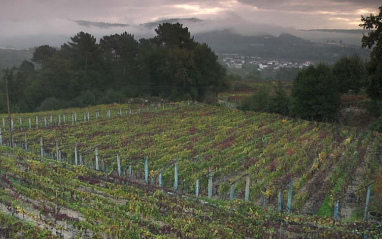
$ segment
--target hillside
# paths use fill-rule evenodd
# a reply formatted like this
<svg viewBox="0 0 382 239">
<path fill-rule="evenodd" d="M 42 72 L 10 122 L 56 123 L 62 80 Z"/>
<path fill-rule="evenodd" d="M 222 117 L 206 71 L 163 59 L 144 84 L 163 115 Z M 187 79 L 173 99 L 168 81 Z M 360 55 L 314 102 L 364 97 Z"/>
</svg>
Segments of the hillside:
<svg viewBox="0 0 382 239">
<path fill-rule="evenodd" d="M 380 136 L 371 132 L 359 132 L 354 128 L 291 119 L 277 115 L 242 112 L 225 108 L 184 102 L 179 104 L 135 105 L 107 105 L 82 109 L 73 109 L 35 114 L 14 115 L 14 141 L 19 147 L 28 148 L 29 154 L 20 149 L 12 151 L 2 146 L 1 171 L 3 179 L 2 184 L 10 193 L 2 194 L 3 214 L 13 214 L 12 210 L 25 210 L 31 218 L 40 210 L 46 226 L 56 217 L 61 216 L 60 233 L 85 233 L 116 236 L 126 230 L 146 238 L 151 238 L 163 233 L 173 237 L 191 238 L 206 234 L 208 238 L 266 238 L 283 232 L 288 238 L 318 235 L 339 235 L 348 238 L 357 238 L 362 235 L 354 232 L 355 228 L 354 220 L 362 220 L 365 203 L 366 185 L 375 180 L 376 172 L 382 166 L 379 156 L 381 148 Z M 285 213 L 288 209 L 286 201 L 291 181 L 293 190 L 290 216 L 277 214 L 279 192 L 286 200 L 281 208 Z M 330 218 L 332 214 L 332 205 L 338 199 L 341 206 L 339 217 L 341 225 L 332 220 L 307 216 L 314 214 Z M 2 139 L 4 145 L 8 142 L 8 133 L 3 131 L 7 120 L 3 114 L 4 121 Z M 369 210 L 375 210 L 379 203 L 372 197 Z M 304 225 L 292 225 L 283 227 L 283 221 L 291 223 L 298 221 Z M 159 193 L 158 188 L 170 193 Z M 183 195 L 181 199 L 170 194 Z M 30 188 L 34 188 L 38 191 L 33 194 Z M 41 147 L 45 158 L 41 158 Z"/>
<path fill-rule="evenodd" d="M 33 55 L 34 49 L 30 49 L 26 50 L 27 49 L 22 50 L 14 49 L 8 49 L 0 48 L 0 69 L 4 69 L 7 67 L 18 66 L 25 60 L 29 60 L 31 59 Z"/>
<path fill-rule="evenodd" d="M 310 61 L 319 62 L 333 63 L 340 59 L 343 56 L 357 54 L 365 58 L 369 58 L 370 51 L 357 46 L 345 44 L 319 43 L 301 38 L 288 33 L 284 33 L 277 36 L 266 34 L 250 36 L 239 35 L 231 30 L 225 30 L 223 31 L 214 31 L 196 34 L 195 37 L 196 41 L 207 43 L 216 53 L 220 54 L 224 53 L 233 54 L 238 54 L 244 56 L 253 56 L 268 59 L 280 59 L 298 62 Z"/>
</svg>

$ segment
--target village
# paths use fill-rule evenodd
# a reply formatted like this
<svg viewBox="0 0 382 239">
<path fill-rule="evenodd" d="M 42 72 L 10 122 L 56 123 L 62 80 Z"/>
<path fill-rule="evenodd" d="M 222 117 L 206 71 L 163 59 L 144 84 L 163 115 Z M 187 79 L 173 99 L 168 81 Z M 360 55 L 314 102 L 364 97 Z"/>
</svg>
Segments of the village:
<svg viewBox="0 0 382 239">
<path fill-rule="evenodd" d="M 226 54 L 222 53 L 220 57 L 225 66 L 229 68 L 233 68 L 242 69 L 244 64 L 248 64 L 257 65 L 259 71 L 267 70 L 271 69 L 272 70 L 278 70 L 282 68 L 292 68 L 301 69 L 311 66 L 309 65 L 314 65 L 314 62 L 308 61 L 300 63 L 289 61 L 284 60 L 268 59 L 264 59 L 260 57 L 250 56 L 242 56 L 238 54 Z"/>
</svg>

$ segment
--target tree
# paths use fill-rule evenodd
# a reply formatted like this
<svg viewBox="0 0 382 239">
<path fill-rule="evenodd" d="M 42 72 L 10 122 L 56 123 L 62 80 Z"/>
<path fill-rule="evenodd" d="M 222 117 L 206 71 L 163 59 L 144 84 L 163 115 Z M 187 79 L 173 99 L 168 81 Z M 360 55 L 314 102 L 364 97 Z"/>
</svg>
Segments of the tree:
<svg viewBox="0 0 382 239">
<path fill-rule="evenodd" d="M 196 68 L 197 69 L 195 86 L 198 92 L 198 100 L 203 100 L 208 92 L 212 92 L 216 94 L 221 91 L 229 88 L 229 81 L 226 72 L 225 68 L 219 64 L 217 55 L 215 54 L 207 44 L 199 44 L 199 43 L 195 46 L 193 56 Z"/>
<path fill-rule="evenodd" d="M 283 115 L 288 115 L 289 113 L 288 105 L 289 99 L 286 91 L 285 90 L 285 85 L 284 83 L 283 85 L 281 81 L 278 81 L 273 87 L 274 91 L 274 95 L 270 96 L 268 102 L 268 107 L 267 112 L 280 114 Z"/>
<path fill-rule="evenodd" d="M 159 24 L 158 28 L 154 30 L 157 34 L 158 35 L 154 38 L 154 42 L 158 45 L 156 46 L 161 46 L 169 49 L 173 49 L 175 47 L 190 49 L 195 45 L 194 39 L 193 37 L 191 38 L 187 27 L 183 27 L 183 25 L 179 23 L 172 24 L 170 23 L 162 23 L 164 24 Z"/>
<path fill-rule="evenodd" d="M 366 74 L 366 69 L 364 61 L 360 56 L 356 55 L 348 56 L 343 57 L 334 65 L 333 72 L 334 77 L 337 79 L 339 85 L 339 89 L 341 93 L 349 93 L 349 91 L 354 91 L 352 92 L 358 93 L 361 89 L 364 83 L 364 79 Z"/>
<path fill-rule="evenodd" d="M 14 88 L 12 94 L 15 95 L 15 99 L 12 101 L 16 104 L 17 104 L 19 109 L 24 112 L 28 111 L 33 110 L 33 102 L 31 101 L 26 100 L 25 95 L 26 89 L 36 76 L 35 66 L 32 62 L 24 60 L 17 70 L 15 77 Z"/>
<path fill-rule="evenodd" d="M 44 67 L 48 61 L 57 51 L 56 49 L 48 45 L 43 45 L 36 48 L 34 53 L 33 54 L 32 61 L 37 63 L 41 65 L 41 67 Z"/>
<path fill-rule="evenodd" d="M 316 67 L 312 66 L 299 72 L 298 75 L 293 82 L 293 86 L 291 98 L 291 114 L 308 120 L 315 120 L 319 121 L 336 118 L 338 112 L 338 108 L 340 100 L 340 94 L 338 90 L 338 85 L 335 79 L 332 75 L 330 68 L 326 64 L 321 64 Z"/>
<path fill-rule="evenodd" d="M 121 34 L 116 34 L 108 36 L 104 36 L 100 41 L 100 46 L 106 59 L 112 75 L 113 75 L 113 82 L 117 84 L 114 84 L 119 87 L 124 86 L 132 86 L 133 81 L 137 78 L 137 56 L 139 52 L 139 43 L 134 39 L 134 35 L 129 34 L 125 32 Z"/>
<path fill-rule="evenodd" d="M 361 16 L 361 21 L 364 22 L 359 25 L 366 30 L 370 30 L 367 35 L 364 35 L 362 39 L 362 47 L 373 48 L 371 53 L 370 60 L 367 66 L 368 76 L 366 89 L 369 96 L 374 100 L 382 100 L 382 6 L 380 6 L 378 15 L 371 14 L 367 17 Z"/>
</svg>

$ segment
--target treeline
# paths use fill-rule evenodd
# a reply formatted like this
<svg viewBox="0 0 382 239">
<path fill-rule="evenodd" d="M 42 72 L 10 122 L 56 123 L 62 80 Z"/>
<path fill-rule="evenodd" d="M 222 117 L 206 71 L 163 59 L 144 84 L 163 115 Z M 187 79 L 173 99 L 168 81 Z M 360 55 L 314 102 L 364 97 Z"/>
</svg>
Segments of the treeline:
<svg viewBox="0 0 382 239">
<path fill-rule="evenodd" d="M 180 24 L 163 23 L 155 30 L 157 35 L 153 38 L 136 40 L 133 35 L 127 33 L 117 34 L 102 37 L 99 42 L 90 33 L 78 32 L 69 42 L 64 44 L 58 49 L 45 45 L 36 48 L 31 61 L 25 61 L 17 68 L 6 69 L 0 83 L 4 90 L 6 81 L 8 81 L 10 99 L 13 112 L 28 112 L 38 110 L 49 110 L 70 107 L 80 107 L 97 104 L 119 102 L 131 97 L 159 97 L 174 100 L 194 100 L 203 101 L 208 97 L 228 87 L 228 81 L 225 70 L 217 61 L 217 56 L 208 45 L 195 42 L 187 28 Z M 5 91 L 0 91 L 0 112 L 6 112 Z"/>
<path fill-rule="evenodd" d="M 380 118 L 373 126 L 374 129 L 382 132 L 382 94 L 382 41 L 381 37 L 382 33 L 382 5 L 378 15 L 362 16 L 360 26 L 369 31 L 362 39 L 362 46 L 367 47 L 372 49 L 369 62 L 365 62 L 357 55 L 342 57 L 332 68 L 324 64 L 320 64 L 316 67 L 312 66 L 300 71 L 293 81 L 293 85 L 290 94 L 284 90 L 281 84 L 275 86 L 274 93 L 270 95 L 269 91 L 262 90 L 251 97 L 244 100 L 240 109 L 277 113 L 297 117 L 309 120 L 324 121 L 337 119 L 340 108 L 340 98 L 342 94 L 353 93 L 364 91 L 370 99 L 370 103 L 368 107 L 371 114 Z"/>
<path fill-rule="evenodd" d="M 317 66 L 311 66 L 305 69 L 299 71 L 293 82 L 291 90 L 285 90 L 285 85 L 280 82 L 274 85 L 274 89 L 270 90 L 265 88 L 260 90 L 251 97 L 244 99 L 240 108 L 244 110 L 250 110 L 264 112 L 276 113 L 284 115 L 293 116 L 309 120 L 323 121 L 336 119 L 338 115 L 340 107 L 340 98 L 341 94 L 358 93 L 366 88 L 367 82 L 367 71 L 366 64 L 362 58 L 356 55 L 341 58 L 333 67 L 322 63 Z"/>
</svg>

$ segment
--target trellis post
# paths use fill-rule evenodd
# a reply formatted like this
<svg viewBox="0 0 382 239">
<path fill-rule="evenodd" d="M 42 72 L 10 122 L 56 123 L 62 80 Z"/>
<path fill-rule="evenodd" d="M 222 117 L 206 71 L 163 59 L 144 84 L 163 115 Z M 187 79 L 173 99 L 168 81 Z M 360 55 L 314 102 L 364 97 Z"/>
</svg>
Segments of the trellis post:
<svg viewBox="0 0 382 239">
<path fill-rule="evenodd" d="M 25 138 L 24 136 L 25 142 L 25 150 L 28 150 L 28 146 L 27 137 L 27 133 L 25 132 L 24 134 Z M 0 129 L 0 133 L 1 135 L 1 131 Z"/>
<path fill-rule="evenodd" d="M 11 122 L 11 130 L 14 131 L 14 121 L 12 117 Z M 12 147 L 13 147 L 13 146 L 12 145 Z"/>
<path fill-rule="evenodd" d="M 29 118 L 29 129 L 31 129 L 32 125 L 31 118 Z"/>
<path fill-rule="evenodd" d="M 293 190 L 292 192 L 293 188 L 293 181 L 294 180 L 290 179 L 289 187 L 288 202 L 287 207 L 288 213 L 291 213 L 292 209 L 292 202 Z"/>
<path fill-rule="evenodd" d="M 58 140 L 56 140 L 56 158 L 58 162 L 60 158 L 59 159 L 58 150 Z"/>
<path fill-rule="evenodd" d="M 334 206 L 334 220 L 338 221 L 339 217 L 339 200 L 337 200 Z"/>
<path fill-rule="evenodd" d="M 267 205 L 267 196 L 265 195 L 263 195 L 263 207 L 266 207 Z"/>
<path fill-rule="evenodd" d="M 87 118 L 89 122 L 90 120 L 90 112 L 88 110 L 87 114 Z"/>
<path fill-rule="evenodd" d="M 250 177 L 248 174 L 246 177 L 246 181 L 245 196 L 245 201 L 249 201 L 250 187 Z"/>
<path fill-rule="evenodd" d="M 145 181 L 147 185 L 149 182 L 149 172 L 148 167 L 149 161 L 148 163 L 148 158 L 149 157 L 145 156 Z"/>
<path fill-rule="evenodd" d="M 278 208 L 279 212 L 283 212 L 283 194 L 282 190 L 280 190 L 278 200 Z"/>
<path fill-rule="evenodd" d="M 131 179 L 133 179 L 133 169 L 131 163 L 129 166 L 129 174 Z"/>
<path fill-rule="evenodd" d="M 44 126 L 46 129 L 47 125 L 47 119 L 45 115 L 44 120 Z"/>
<path fill-rule="evenodd" d="M 230 200 L 234 200 L 234 197 L 235 185 L 233 182 L 230 187 Z"/>
<path fill-rule="evenodd" d="M 74 152 L 75 162 L 76 167 L 78 164 L 78 156 L 77 147 L 77 143 L 76 143 Z"/>
<path fill-rule="evenodd" d="M 6 127 L 5 122 L 5 118 L 3 116 L 2 120 L 3 124 L 3 128 L 5 128 Z"/>
<path fill-rule="evenodd" d="M 199 197 L 199 192 L 200 184 L 199 179 L 196 180 L 195 195 L 197 197 Z"/>
<path fill-rule="evenodd" d="M 163 187 L 163 176 L 161 171 L 159 174 L 159 186 L 162 187 Z"/>
<path fill-rule="evenodd" d="M 58 162 L 59 160 L 59 144 L 57 139 L 56 141 L 56 158 Z"/>
<path fill-rule="evenodd" d="M 50 125 L 53 125 L 53 115 L 51 113 L 50 118 Z"/>
<path fill-rule="evenodd" d="M 38 121 L 39 119 L 37 114 L 36 116 L 36 121 L 35 119 L 36 123 L 36 128 L 38 128 L 39 122 Z"/>
<path fill-rule="evenodd" d="M 99 156 L 98 152 L 99 154 L 98 147 L 95 148 L 95 152 L 96 166 L 96 170 L 99 170 Z"/>
<path fill-rule="evenodd" d="M 2 134 L 2 130 L 0 127 L 0 145 L 4 144 L 3 143 Z"/>
<path fill-rule="evenodd" d="M 61 125 L 61 114 L 59 114 L 58 123 L 58 125 Z"/>
<path fill-rule="evenodd" d="M 178 188 L 178 163 L 176 162 L 174 166 L 174 190 L 175 192 Z"/>
<path fill-rule="evenodd" d="M 209 170 L 208 186 L 208 198 L 211 199 L 212 197 L 212 192 L 213 194 L 212 189 L 212 181 L 213 183 L 212 178 L 212 172 L 213 171 Z"/>
<path fill-rule="evenodd" d="M 364 216 L 364 220 L 367 221 L 368 219 L 368 210 L 370 198 L 371 192 L 371 185 L 369 185 L 367 189 L 366 202 Z"/>
<path fill-rule="evenodd" d="M 65 125 L 66 121 L 66 114 L 63 114 L 63 122 Z"/>
<path fill-rule="evenodd" d="M 121 154 L 117 153 L 117 159 L 118 173 L 119 177 L 121 177 L 121 160 L 120 155 Z"/>
<path fill-rule="evenodd" d="M 44 151 L 43 142 L 43 138 L 41 135 L 40 139 L 41 153 L 41 157 L 44 157 Z"/>
</svg>

